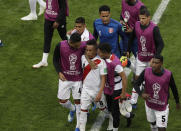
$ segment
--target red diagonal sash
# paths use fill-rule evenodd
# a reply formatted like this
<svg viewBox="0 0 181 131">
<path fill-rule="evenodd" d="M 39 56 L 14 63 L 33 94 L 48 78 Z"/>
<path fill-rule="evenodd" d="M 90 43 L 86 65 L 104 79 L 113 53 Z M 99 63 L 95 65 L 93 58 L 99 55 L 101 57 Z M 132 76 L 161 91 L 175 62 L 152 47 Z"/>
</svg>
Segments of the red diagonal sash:
<svg viewBox="0 0 181 131">
<path fill-rule="evenodd" d="M 83 77 L 83 81 L 85 79 L 88 74 L 91 70 L 91 67 L 89 63 L 88 65 L 84 67 Z M 101 61 L 102 60 L 97 59 L 93 61 L 97 66 Z"/>
</svg>

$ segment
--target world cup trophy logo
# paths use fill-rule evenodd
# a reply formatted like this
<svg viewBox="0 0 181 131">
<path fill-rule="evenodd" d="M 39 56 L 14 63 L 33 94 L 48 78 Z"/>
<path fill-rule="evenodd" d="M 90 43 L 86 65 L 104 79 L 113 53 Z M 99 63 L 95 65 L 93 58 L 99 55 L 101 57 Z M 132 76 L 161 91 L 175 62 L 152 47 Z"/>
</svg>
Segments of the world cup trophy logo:
<svg viewBox="0 0 181 131">
<path fill-rule="evenodd" d="M 152 89 L 153 87 L 154 94 L 153 98 L 158 99 L 159 99 L 159 94 L 158 94 L 161 88 L 159 84 L 158 83 L 154 83 L 156 84 L 153 84 Z"/>
<path fill-rule="evenodd" d="M 70 70 L 76 70 L 76 68 L 75 64 L 77 60 L 77 56 L 75 54 L 71 54 L 69 57 L 70 66 Z"/>
<path fill-rule="evenodd" d="M 142 51 L 145 51 L 143 52 L 147 51 L 146 46 L 146 38 L 143 36 L 140 37 L 141 48 L 142 46 Z"/>
<path fill-rule="evenodd" d="M 129 11 L 126 11 L 125 10 L 124 15 L 127 20 L 128 21 L 130 17 L 130 15 Z"/>
</svg>

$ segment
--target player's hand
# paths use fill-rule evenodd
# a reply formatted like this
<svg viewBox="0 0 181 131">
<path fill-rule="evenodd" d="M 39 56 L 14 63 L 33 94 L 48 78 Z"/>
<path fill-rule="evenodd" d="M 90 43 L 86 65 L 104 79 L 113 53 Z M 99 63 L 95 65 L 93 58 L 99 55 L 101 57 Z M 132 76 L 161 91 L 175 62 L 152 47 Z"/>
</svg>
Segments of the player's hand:
<svg viewBox="0 0 181 131">
<path fill-rule="evenodd" d="M 150 67 L 152 67 L 153 63 L 153 57 L 150 61 Z"/>
<path fill-rule="evenodd" d="M 125 31 L 126 33 L 130 33 L 133 32 L 133 29 L 128 26 L 126 30 Z"/>
<path fill-rule="evenodd" d="M 99 102 L 101 100 L 102 94 L 100 93 L 98 93 L 95 99 L 95 102 Z"/>
<path fill-rule="evenodd" d="M 124 92 L 122 92 L 120 96 L 122 100 L 126 99 L 126 93 Z"/>
<path fill-rule="evenodd" d="M 176 109 L 179 110 L 180 108 L 180 103 L 177 103 L 176 105 Z"/>
<path fill-rule="evenodd" d="M 66 81 L 66 79 L 64 75 L 60 72 L 59 73 L 59 79 L 63 81 Z"/>
<path fill-rule="evenodd" d="M 72 35 L 71 34 L 73 30 L 71 30 L 67 32 L 68 35 Z"/>
<path fill-rule="evenodd" d="M 55 29 L 58 28 L 59 24 L 59 23 L 55 21 L 53 24 L 53 28 Z"/>
<path fill-rule="evenodd" d="M 150 99 L 150 95 L 145 93 L 142 93 L 142 98 L 146 100 L 149 99 Z"/>
<path fill-rule="evenodd" d="M 130 58 L 130 54 L 131 53 L 127 52 L 126 53 L 127 58 Z"/>
</svg>

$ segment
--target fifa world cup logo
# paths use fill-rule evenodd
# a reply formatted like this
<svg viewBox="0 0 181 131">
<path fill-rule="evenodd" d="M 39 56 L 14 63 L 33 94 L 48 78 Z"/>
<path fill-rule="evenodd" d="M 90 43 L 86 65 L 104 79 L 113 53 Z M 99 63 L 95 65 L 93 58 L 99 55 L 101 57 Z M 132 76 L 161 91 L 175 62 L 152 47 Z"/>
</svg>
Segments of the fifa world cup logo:
<svg viewBox="0 0 181 131">
<path fill-rule="evenodd" d="M 130 17 L 130 14 L 127 10 L 126 12 L 125 10 L 124 15 L 127 20 L 128 21 Z"/>
<path fill-rule="evenodd" d="M 52 5 L 52 0 L 48 0 L 48 9 L 51 10 L 52 10 L 52 6 L 51 3 Z"/>
<path fill-rule="evenodd" d="M 75 54 L 71 54 L 69 57 L 70 66 L 70 70 L 76 70 L 76 68 L 75 64 L 77 60 L 77 56 Z"/>
<path fill-rule="evenodd" d="M 158 83 L 154 83 L 156 84 L 153 84 L 152 89 L 153 87 L 154 94 L 153 98 L 158 99 L 159 99 L 159 94 L 158 94 L 161 88 L 159 84 Z"/>
<path fill-rule="evenodd" d="M 142 51 L 146 52 L 147 51 L 146 46 L 146 39 L 143 35 L 142 37 L 141 35 L 140 40 Z"/>
</svg>

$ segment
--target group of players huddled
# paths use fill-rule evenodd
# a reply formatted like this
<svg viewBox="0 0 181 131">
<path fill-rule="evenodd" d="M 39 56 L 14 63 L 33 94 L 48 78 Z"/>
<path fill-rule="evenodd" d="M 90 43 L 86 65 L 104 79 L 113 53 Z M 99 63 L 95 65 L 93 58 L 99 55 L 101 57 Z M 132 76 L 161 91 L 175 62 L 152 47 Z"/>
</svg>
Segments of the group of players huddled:
<svg viewBox="0 0 181 131">
<path fill-rule="evenodd" d="M 169 87 L 171 88 L 176 102 L 176 108 L 180 109 L 178 92 L 171 72 L 163 67 L 163 56 L 161 55 L 164 45 L 158 26 L 151 21 L 150 14 L 146 6 L 139 0 L 122 0 L 122 9 L 119 22 L 110 17 L 110 7 L 106 5 L 100 6 L 99 11 L 100 18 L 95 20 L 93 24 L 94 31 L 92 35 L 86 27 L 85 19 L 82 17 L 78 17 L 75 21 L 75 28 L 67 32 L 66 27 L 66 18 L 69 14 L 69 9 L 67 0 L 46 0 L 44 31 L 44 47 L 42 60 L 37 64 L 33 65 L 33 68 L 39 68 L 49 66 L 47 61 L 50 50 L 54 29 L 57 29 L 62 41 L 56 45 L 53 57 L 53 64 L 59 76 L 59 80 L 58 97 L 60 105 L 70 110 L 67 121 L 72 122 L 76 113 L 77 123 L 74 131 L 85 131 L 86 129 L 87 117 L 90 107 L 93 106 L 101 110 L 105 117 L 109 119 L 108 130 L 118 131 L 121 113 L 127 120 L 127 127 L 131 126 L 131 120 L 135 115 L 130 111 L 137 106 L 138 95 L 145 99 L 145 105 L 146 115 L 152 131 L 166 131 L 167 124 L 168 120 L 169 108 L 168 100 L 169 96 Z M 126 93 L 127 85 L 127 76 L 126 76 L 120 59 L 122 56 L 127 57 L 128 63 L 126 66 L 132 70 L 134 75 L 132 95 L 130 96 Z M 134 63 L 129 61 L 131 51 L 136 59 Z M 75 104 L 71 104 L 70 98 L 71 92 Z M 97 42 L 99 37 L 99 43 Z"/>
</svg>

